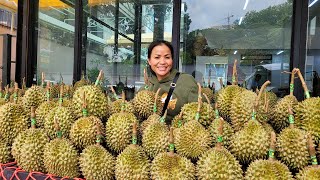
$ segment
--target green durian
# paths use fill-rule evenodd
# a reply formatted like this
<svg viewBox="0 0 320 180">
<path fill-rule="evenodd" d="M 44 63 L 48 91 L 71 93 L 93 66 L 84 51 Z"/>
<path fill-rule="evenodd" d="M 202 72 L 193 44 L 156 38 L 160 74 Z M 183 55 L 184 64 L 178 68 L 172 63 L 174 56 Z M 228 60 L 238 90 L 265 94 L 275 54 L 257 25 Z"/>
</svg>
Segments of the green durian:
<svg viewBox="0 0 320 180">
<path fill-rule="evenodd" d="M 208 97 L 209 103 L 209 104 L 213 102 L 214 100 L 214 95 L 213 90 L 207 87 L 208 88 L 202 88 L 201 90 L 202 94 L 204 94 Z"/>
<path fill-rule="evenodd" d="M 22 103 L 25 109 L 27 110 L 31 108 L 31 107 L 35 107 L 36 108 L 46 100 L 46 95 L 45 91 L 42 87 L 33 85 L 31 88 L 27 89 L 22 99 Z"/>
<path fill-rule="evenodd" d="M 148 90 L 141 90 L 143 91 L 139 91 L 135 96 L 132 102 L 136 113 L 139 118 L 145 119 L 149 117 L 149 116 L 153 114 L 153 109 L 155 102 L 155 97 L 156 93 L 153 92 Z M 162 105 L 160 97 L 158 97 L 156 102 L 157 106 L 157 114 L 161 115 L 160 114 L 162 111 Z"/>
<path fill-rule="evenodd" d="M 320 178 L 320 170 L 319 165 L 317 166 L 309 166 L 305 168 L 304 169 L 299 171 L 300 172 L 296 175 L 296 179 L 299 180 L 319 180 Z"/>
<path fill-rule="evenodd" d="M 11 147 L 1 138 L 1 133 L 0 136 L 0 164 L 5 164 L 9 162 L 11 162 L 12 158 L 10 151 L 11 151 Z"/>
<path fill-rule="evenodd" d="M 241 92 L 245 90 L 244 89 L 236 85 L 229 85 L 219 91 L 216 102 L 217 103 L 219 104 L 220 113 L 223 118 L 226 119 L 231 115 L 230 110 L 231 112 L 231 105 L 235 98 L 238 97 Z"/>
<path fill-rule="evenodd" d="M 58 104 L 53 101 L 47 101 L 40 104 L 40 106 L 36 109 L 36 113 L 37 125 L 39 128 L 44 128 L 45 117 L 46 117 L 51 110 L 57 106 L 57 105 Z"/>
<path fill-rule="evenodd" d="M 211 123 L 214 118 L 214 111 L 211 105 L 205 102 L 203 103 L 202 103 L 199 114 L 200 114 L 199 121 L 203 126 L 208 127 Z M 183 113 L 182 117 L 185 122 L 187 122 L 195 119 L 195 117 L 197 113 L 198 102 L 192 102 L 184 105 L 181 110 Z"/>
<path fill-rule="evenodd" d="M 211 124 L 208 129 L 211 135 L 213 141 L 212 145 L 214 146 L 217 142 L 218 134 L 218 132 L 220 121 L 222 121 L 224 122 L 223 131 L 223 135 L 222 135 L 224 139 L 223 140 L 223 146 L 228 149 L 228 148 L 230 145 L 231 141 L 231 137 L 234 133 L 233 129 L 232 128 L 228 122 L 224 121 L 225 120 L 218 118 L 220 119 L 215 119 Z"/>
</svg>

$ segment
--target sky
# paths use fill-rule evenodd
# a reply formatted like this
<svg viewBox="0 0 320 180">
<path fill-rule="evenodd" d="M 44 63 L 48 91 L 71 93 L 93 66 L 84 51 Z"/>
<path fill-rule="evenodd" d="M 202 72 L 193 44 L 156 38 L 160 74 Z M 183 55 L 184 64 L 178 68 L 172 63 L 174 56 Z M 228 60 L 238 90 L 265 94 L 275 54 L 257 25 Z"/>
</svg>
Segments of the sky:
<svg viewBox="0 0 320 180">
<path fill-rule="evenodd" d="M 230 17 L 230 24 L 234 23 L 233 22 L 246 14 L 246 12 L 254 10 L 258 11 L 266 8 L 270 6 L 281 4 L 288 0 L 181 0 L 186 3 L 188 7 L 187 13 L 189 13 L 192 21 L 190 31 L 197 29 L 202 29 L 212 27 L 212 26 L 227 25 L 228 23 L 227 17 L 233 15 L 233 17 Z M 246 3 L 248 1 L 246 9 L 244 11 L 243 9 Z"/>
</svg>

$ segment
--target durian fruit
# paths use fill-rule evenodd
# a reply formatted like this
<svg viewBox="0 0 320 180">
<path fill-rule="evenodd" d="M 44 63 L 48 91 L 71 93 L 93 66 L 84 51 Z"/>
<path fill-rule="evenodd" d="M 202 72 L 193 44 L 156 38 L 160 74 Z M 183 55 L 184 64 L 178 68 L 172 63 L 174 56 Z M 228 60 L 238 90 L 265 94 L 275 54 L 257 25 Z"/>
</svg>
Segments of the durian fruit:
<svg viewBox="0 0 320 180">
<path fill-rule="evenodd" d="M 88 112 L 86 108 L 87 107 L 86 100 L 86 96 L 87 95 L 83 94 L 83 103 L 84 101 L 82 112 L 83 110 L 83 117 L 80 118 L 73 123 L 71 127 L 70 134 L 70 138 L 73 143 L 77 148 L 82 149 L 83 149 L 88 146 L 91 145 L 95 144 L 97 131 L 104 132 L 104 128 L 103 124 L 101 120 L 95 116 L 88 116 Z"/>
<path fill-rule="evenodd" d="M 146 70 L 144 68 L 144 72 L 145 84 L 146 84 L 145 89 L 140 91 L 137 93 L 132 101 L 135 109 L 135 114 L 141 119 L 146 119 L 151 115 L 153 114 L 153 110 L 154 104 L 158 104 L 157 111 L 158 109 L 157 114 L 159 114 L 160 115 L 162 111 L 162 105 L 160 97 L 159 96 L 156 102 L 155 101 L 155 92 L 148 90 L 148 79 L 146 74 Z"/>
<path fill-rule="evenodd" d="M 316 155 L 314 144 L 312 136 L 309 135 L 308 140 L 308 148 L 310 156 L 311 162 L 312 162 L 312 166 L 308 166 L 301 170 L 299 172 L 296 176 L 296 179 L 299 180 L 316 180 L 320 179 L 320 167 L 317 160 Z"/>
<path fill-rule="evenodd" d="M 12 145 L 12 154 L 16 161 L 17 161 L 17 165 L 26 171 L 32 171 L 45 172 L 45 170 L 43 160 L 43 153 L 45 145 L 49 140 L 49 139 L 46 135 L 43 129 L 36 129 L 36 123 L 35 116 L 34 107 L 31 107 L 31 128 L 21 132 L 20 133 L 14 140 L 13 144 Z"/>
<path fill-rule="evenodd" d="M 4 164 L 10 162 L 11 162 L 12 157 L 10 151 L 11 151 L 11 147 L 6 143 L 7 142 L 3 140 L 1 134 L 0 135 L 0 164 Z"/>
<path fill-rule="evenodd" d="M 65 138 L 62 138 L 62 134 L 59 130 L 58 120 L 56 119 L 55 118 L 55 123 L 57 134 L 57 138 L 47 143 L 44 148 L 44 154 L 43 156 L 44 166 L 46 170 L 49 174 L 53 174 L 62 177 L 66 177 L 75 178 L 79 176 L 78 157 L 78 153 L 77 151 L 69 140 Z"/>
<path fill-rule="evenodd" d="M 214 100 L 214 90 L 211 88 L 214 88 L 210 86 L 210 80 L 211 76 L 209 72 L 208 81 L 208 86 L 206 87 L 204 79 L 203 80 L 204 85 L 201 90 L 203 95 L 204 93 L 208 98 L 209 101 L 208 102 L 210 105 Z"/>
<path fill-rule="evenodd" d="M 74 119 L 76 119 L 76 117 L 74 113 L 74 105 L 72 101 L 72 99 L 70 99 L 70 86 L 65 86 L 62 84 L 59 85 L 60 88 L 59 99 L 58 98 L 59 104 L 60 102 L 62 106 L 68 109 L 71 113 Z M 62 99 L 62 103 L 61 101 Z M 60 98 L 61 97 L 63 98 Z"/>
<path fill-rule="evenodd" d="M 186 122 L 184 121 L 182 115 L 183 117 L 183 111 L 181 110 L 179 114 L 174 117 L 171 122 L 171 128 L 172 126 L 175 130 L 183 126 Z"/>
<path fill-rule="evenodd" d="M 230 117 L 231 113 L 230 114 L 231 109 L 231 105 L 234 100 L 235 97 L 239 96 L 239 95 L 244 89 L 238 86 L 237 79 L 237 60 L 235 60 L 234 63 L 233 68 L 232 85 L 230 85 L 220 90 L 217 96 L 217 100 L 216 101 L 219 105 L 220 110 L 220 114 L 224 119 L 228 119 Z M 220 84 L 224 85 L 222 83 L 222 82 Z"/>
<path fill-rule="evenodd" d="M 83 99 L 82 96 L 84 92 L 86 94 L 87 108 L 89 114 L 101 118 L 105 117 L 107 114 L 106 108 L 108 103 L 106 97 L 99 87 L 98 87 L 100 79 L 102 78 L 102 71 L 100 71 L 99 75 L 95 84 L 96 85 L 88 85 L 77 88 L 77 89 L 74 93 L 72 101 L 74 105 L 74 113 L 77 118 L 82 117 L 82 110 L 81 108 L 83 103 Z"/>
<path fill-rule="evenodd" d="M 45 128 L 46 132 L 50 139 L 55 139 L 56 137 L 56 133 L 54 120 L 55 118 L 59 119 L 59 126 L 63 137 L 68 138 L 69 136 L 70 131 L 71 127 L 75 120 L 73 115 L 72 114 L 67 108 L 62 106 L 63 99 L 60 96 L 59 101 L 59 105 L 51 110 L 45 117 L 44 126 L 44 130 Z"/>
<path fill-rule="evenodd" d="M 2 140 L 11 145 L 15 137 L 17 137 L 19 133 L 27 129 L 28 129 L 28 116 L 24 109 L 22 105 L 14 103 L 8 102 L 0 107 L 0 132 L 2 136 Z"/>
<path fill-rule="evenodd" d="M 116 161 L 115 172 L 115 176 L 117 180 L 125 180 L 129 179 L 134 180 L 146 180 L 150 179 L 150 162 L 142 147 L 138 146 L 137 143 L 137 123 L 134 123 L 133 125 L 132 144 L 125 148 L 125 149 L 122 153 L 117 156 Z"/>
<path fill-rule="evenodd" d="M 166 150 L 169 144 L 169 129 L 165 122 L 167 111 L 166 111 L 165 115 L 159 119 L 158 118 L 158 122 L 150 125 L 144 130 L 142 138 L 142 146 L 145 150 L 147 154 L 150 158 L 154 158 L 157 154 L 164 152 L 166 152 Z"/>
<path fill-rule="evenodd" d="M 84 72 L 82 72 L 82 78 L 74 84 L 73 88 L 75 92 L 78 88 L 79 88 L 83 86 L 86 86 L 90 84 L 85 78 Z"/>
<path fill-rule="evenodd" d="M 110 149 L 118 153 L 122 151 L 129 145 L 130 145 L 130 141 L 132 132 L 132 124 L 135 122 L 139 123 L 136 117 L 133 113 L 123 112 L 119 112 L 121 113 L 116 113 L 111 115 L 108 119 L 107 123 L 106 124 L 106 142 Z M 123 101 L 125 101 L 125 98 L 123 98 Z"/>
<path fill-rule="evenodd" d="M 208 127 L 211 123 L 214 118 L 214 111 L 210 103 L 208 102 L 206 103 L 205 101 L 204 104 L 201 100 L 201 106 L 199 114 L 199 121 L 203 126 Z M 192 102 L 184 105 L 181 110 L 183 113 L 183 120 L 186 122 L 193 120 L 197 114 L 197 112 L 198 102 Z M 200 87 L 198 91 L 198 93 L 200 93 L 202 88 Z M 199 98 L 202 97 L 201 94 L 199 94 Z M 205 96 L 207 99 L 207 101 L 209 101 L 207 97 Z"/>
<path fill-rule="evenodd" d="M 307 134 L 308 133 L 303 130 L 294 127 L 294 120 L 293 113 L 290 106 L 289 111 L 289 121 L 290 123 L 289 127 L 282 130 L 278 137 L 277 146 L 279 159 L 288 166 L 290 170 L 295 171 L 301 170 L 302 169 L 306 166 L 308 165 L 308 160 L 309 160 L 308 156 L 307 141 Z"/>
<path fill-rule="evenodd" d="M 284 97 L 277 102 L 274 107 L 271 111 L 271 117 L 269 122 L 278 133 L 282 131 L 281 130 L 289 126 L 289 123 L 287 119 L 287 112 L 288 106 L 292 107 L 294 112 L 298 102 L 298 101 L 294 95 L 293 96 L 294 86 L 294 80 L 297 70 L 298 69 L 294 68 L 291 73 L 290 92 L 290 94 Z"/>
<path fill-rule="evenodd" d="M 222 179 L 227 180 L 239 179 L 243 179 L 241 166 L 234 156 L 227 150 L 222 146 L 224 137 L 223 138 L 224 121 L 220 121 L 218 131 L 217 142 L 214 148 L 211 149 L 202 154 L 197 162 L 197 176 L 199 180 L 218 180 Z"/>
<path fill-rule="evenodd" d="M 53 101 L 51 100 L 50 95 L 50 82 L 47 83 L 46 93 L 47 101 L 43 102 L 36 110 L 37 127 L 38 126 L 40 128 L 44 128 L 45 117 L 46 117 L 49 111 L 53 109 L 53 108 L 57 106 L 57 104 Z"/>
<path fill-rule="evenodd" d="M 270 147 L 268 155 L 269 155 L 269 159 L 268 160 L 264 160 L 260 159 L 255 161 L 250 164 L 246 172 L 246 174 L 245 179 L 250 180 L 268 179 L 273 180 L 275 179 L 280 180 L 288 180 L 293 179 L 290 171 L 287 166 L 279 161 L 276 160 L 274 156 L 276 144 L 276 136 L 274 132 L 272 132 L 271 135 Z"/>
<path fill-rule="evenodd" d="M 111 107 L 110 111 L 111 111 L 110 113 L 112 114 L 121 112 L 122 108 L 124 112 L 134 113 L 134 108 L 131 102 L 123 101 L 122 99 L 118 99 L 117 95 L 116 95 L 115 91 L 112 86 L 111 87 L 113 94 L 115 94 L 116 100 L 112 102 L 110 107 Z M 121 93 L 124 94 L 124 92 Z"/>
<path fill-rule="evenodd" d="M 170 143 L 169 148 L 169 152 L 164 152 L 157 155 L 152 162 L 151 169 L 151 179 L 158 180 L 169 180 L 173 179 L 186 180 L 191 180 L 196 179 L 195 174 L 195 168 L 192 162 L 188 159 L 179 155 L 174 153 L 174 144 L 173 129 L 171 126 L 170 131 L 170 136 L 169 141 Z"/>
<path fill-rule="evenodd" d="M 148 117 L 147 120 L 143 121 L 140 126 L 140 133 L 142 136 L 144 131 L 149 125 L 157 123 L 161 117 L 158 112 L 157 105 L 157 101 L 160 90 L 160 88 L 159 88 L 156 93 L 155 96 L 154 104 L 153 109 L 153 114 Z"/>
<path fill-rule="evenodd" d="M 231 137 L 230 152 L 239 160 L 241 164 L 248 164 L 253 161 L 257 159 L 262 159 L 266 158 L 267 153 L 269 145 L 269 136 L 270 136 L 264 128 L 256 119 L 256 110 L 259 105 L 259 99 L 266 86 L 271 83 L 268 80 L 262 87 L 258 97 L 256 97 L 255 102 L 251 116 L 252 120 L 249 120 L 245 125 L 243 129 L 237 132 Z"/>
<path fill-rule="evenodd" d="M 212 139 L 210 134 L 200 122 L 198 122 L 200 116 L 201 103 L 202 105 L 201 98 L 201 87 L 199 83 L 198 82 L 199 92 L 198 105 L 197 112 L 195 116 L 195 120 L 192 120 L 187 122 L 181 127 L 180 127 L 178 131 L 175 131 L 175 142 L 177 153 L 188 158 L 195 159 L 196 159 L 210 148 L 210 146 L 212 143 Z"/>
<path fill-rule="evenodd" d="M 97 136 L 96 143 L 85 148 L 80 155 L 79 162 L 80 169 L 82 173 L 86 180 L 109 180 L 114 179 L 115 171 L 115 158 L 102 146 L 100 144 L 102 140 L 102 132 L 98 130 L 96 133 Z"/>
<path fill-rule="evenodd" d="M 22 99 L 23 107 L 24 105 L 25 109 L 30 109 L 32 106 L 36 108 L 46 100 L 45 90 L 42 87 L 33 85 L 32 87 L 31 87 L 27 90 L 26 91 Z"/>
<path fill-rule="evenodd" d="M 269 102 L 269 108 L 272 109 L 274 108 L 278 101 L 278 97 L 277 96 L 274 92 L 267 91 L 265 92 L 264 93 L 266 97 Z"/>
</svg>

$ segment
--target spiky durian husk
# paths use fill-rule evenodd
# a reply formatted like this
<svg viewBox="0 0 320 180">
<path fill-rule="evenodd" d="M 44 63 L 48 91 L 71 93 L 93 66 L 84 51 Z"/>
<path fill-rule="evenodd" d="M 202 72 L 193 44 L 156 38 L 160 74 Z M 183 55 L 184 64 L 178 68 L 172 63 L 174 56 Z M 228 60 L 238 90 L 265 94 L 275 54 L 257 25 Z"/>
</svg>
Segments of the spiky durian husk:
<svg viewBox="0 0 320 180">
<path fill-rule="evenodd" d="M 158 154 L 166 151 L 169 144 L 169 129 L 167 125 L 166 124 L 161 122 L 157 122 L 157 123 L 151 125 L 146 128 L 143 134 L 142 141 L 142 145 L 149 157 L 153 158 Z"/>
<path fill-rule="evenodd" d="M 178 116 L 180 115 L 176 115 L 172 120 L 171 122 L 171 126 L 176 129 L 176 128 L 180 128 L 181 127 L 186 123 L 183 119 Z"/>
<path fill-rule="evenodd" d="M 318 143 L 320 142 L 320 98 L 318 97 L 312 97 L 314 98 L 310 98 L 298 103 L 298 105 L 296 108 L 296 122 L 297 126 L 312 134 L 314 136 L 314 140 Z"/>
<path fill-rule="evenodd" d="M 66 177 L 74 178 L 79 176 L 78 157 L 78 153 L 69 140 L 65 139 L 61 139 L 57 138 L 46 144 L 44 150 L 44 156 L 43 162 L 44 160 L 44 166 L 47 172 L 51 174 L 54 174 L 61 177 Z"/>
<path fill-rule="evenodd" d="M 132 104 L 130 103 L 132 102 L 127 102 L 123 103 L 123 100 L 119 99 L 120 100 L 117 100 L 111 103 L 111 110 L 110 108 L 111 112 L 109 113 L 113 114 L 116 113 L 120 113 L 123 105 L 124 107 L 123 112 L 134 113 L 134 108 Z"/>
<path fill-rule="evenodd" d="M 21 89 L 19 89 L 17 94 L 18 102 L 16 103 L 21 103 L 22 101 L 21 97 L 22 98 L 24 94 L 24 91 Z M 14 96 L 15 98 L 14 91 L 10 96 L 10 102 L 12 102 L 13 104 L 14 100 Z"/>
<path fill-rule="evenodd" d="M 114 175 L 115 165 L 115 158 L 106 150 L 101 146 L 99 145 L 91 145 L 86 148 L 80 155 L 79 162 L 80 168 L 84 177 L 88 180 L 102 180 L 113 179 Z"/>
<path fill-rule="evenodd" d="M 30 110 L 32 106 L 36 109 L 36 108 L 46 100 L 46 95 L 45 91 L 42 87 L 38 86 L 33 86 L 27 90 L 26 91 L 22 99 L 22 101 L 23 105 L 26 110 Z"/>
<path fill-rule="evenodd" d="M 144 130 L 149 126 L 158 122 L 159 122 L 160 118 L 161 118 L 160 115 L 159 115 L 155 113 L 153 114 L 152 115 L 148 117 L 148 119 L 142 122 L 140 126 L 140 134 L 143 135 Z"/>
<path fill-rule="evenodd" d="M 12 146 L 12 154 L 16 161 L 17 161 L 17 165 L 21 167 L 23 170 L 27 171 L 31 171 L 46 172 L 44 167 L 43 158 L 43 153 L 45 145 L 48 141 L 49 140 L 44 131 L 45 130 L 39 129 L 32 129 L 32 128 L 26 130 L 22 132 L 15 138 L 13 143 Z"/>
<path fill-rule="evenodd" d="M 298 103 L 298 101 L 295 96 L 291 96 L 289 95 L 287 96 L 286 96 L 277 102 L 273 109 L 271 111 L 271 116 L 270 123 L 276 131 L 277 132 L 279 133 L 283 129 L 289 126 L 288 115 L 288 108 L 289 106 L 293 108 L 293 111 L 295 111 L 295 109 Z"/>
<path fill-rule="evenodd" d="M 93 115 L 99 117 L 97 118 L 102 118 L 106 116 L 107 114 L 106 108 L 108 103 L 106 97 L 99 87 L 91 85 L 86 85 L 88 86 L 83 86 L 78 88 L 74 93 L 72 101 L 74 105 L 74 115 L 78 118 L 83 116 L 82 112 L 83 100 L 83 94 L 85 93 L 87 105 L 87 110 L 90 115 Z"/>
<path fill-rule="evenodd" d="M 228 151 L 226 149 L 222 148 L 223 149 L 212 148 L 203 154 L 199 159 L 197 163 L 197 175 L 199 180 L 218 180 L 222 179 L 226 180 L 243 179 L 241 166 L 234 156 Z"/>
<path fill-rule="evenodd" d="M 231 123 L 234 130 L 234 131 L 238 131 L 242 129 L 245 125 L 251 118 L 253 107 L 255 103 L 256 97 L 257 99 L 257 94 L 253 92 L 248 90 L 243 90 L 238 96 L 234 97 L 234 100 L 232 101 L 230 113 Z M 261 105 L 259 102 L 259 106 L 256 113 L 256 119 L 260 122 L 265 122 L 269 119 L 264 111 L 264 110 L 262 102 Z"/>
<path fill-rule="evenodd" d="M 17 137 L 19 133 L 27 129 L 28 129 L 28 118 L 27 114 L 24 110 L 24 109 L 21 105 L 12 103 L 5 103 L 7 104 L 1 106 L 0 109 L 0 133 L 3 139 L 3 141 L 11 145 L 15 137 Z"/>
<path fill-rule="evenodd" d="M 131 138 L 132 134 L 132 127 L 134 122 L 135 122 L 139 123 L 134 114 L 130 113 L 116 113 L 112 115 L 111 115 L 108 120 L 106 124 L 106 140 L 107 144 L 112 150 L 116 152 L 120 152 L 124 150 L 130 143 Z"/>
<path fill-rule="evenodd" d="M 76 118 L 76 117 L 74 113 L 74 105 L 72 101 L 72 99 L 63 99 L 63 101 L 61 105 L 64 107 L 65 107 L 70 111 L 68 112 L 72 112 L 71 113 L 75 120 Z"/>
<path fill-rule="evenodd" d="M 116 179 L 123 180 L 131 179 L 132 180 L 148 180 L 150 175 L 149 173 L 150 169 L 150 162 L 148 158 L 143 149 L 139 146 L 129 145 L 123 152 L 117 156 L 115 170 L 115 175 Z"/>
<path fill-rule="evenodd" d="M 11 149 L 9 145 L 4 141 L 1 138 L 0 140 L 0 164 L 4 164 L 10 162 L 11 162 L 12 158 L 11 153 L 10 154 Z"/>
<path fill-rule="evenodd" d="M 82 149 L 90 145 L 92 145 L 96 143 L 96 135 L 98 131 L 100 132 L 104 132 L 104 126 L 100 119 L 94 116 L 90 116 L 88 117 L 84 117 L 80 118 L 73 123 L 71 127 L 70 134 L 70 138 L 72 142 L 77 148 Z"/>
<path fill-rule="evenodd" d="M 273 92 L 272 92 L 266 91 L 268 92 L 264 92 L 267 93 L 267 100 L 269 100 L 269 109 L 273 109 L 277 103 L 278 99 L 277 95 Z M 263 95 L 264 97 L 264 94 Z"/>
<path fill-rule="evenodd" d="M 171 156 L 166 152 L 157 155 L 153 161 L 151 167 L 151 178 L 154 180 L 170 180 L 174 179 L 185 180 L 189 180 L 196 179 L 195 176 L 195 168 L 192 162 L 188 159 L 175 154 Z"/>
<path fill-rule="evenodd" d="M 212 143 L 212 139 L 210 133 L 198 122 L 194 120 L 192 120 L 183 125 L 178 131 L 175 131 L 175 142 L 177 153 L 189 158 L 196 159 L 202 154 L 207 151 Z"/>
<path fill-rule="evenodd" d="M 143 91 L 139 91 L 135 96 L 132 102 L 135 110 L 135 112 L 140 118 L 145 119 L 149 117 L 149 116 L 153 114 L 153 110 L 155 98 L 155 93 L 151 91 L 147 90 L 141 90 Z M 160 97 L 158 97 L 157 106 L 157 114 L 161 115 L 160 114 L 162 111 L 162 105 Z"/>
<path fill-rule="evenodd" d="M 309 166 L 307 167 L 302 170 L 296 175 L 296 179 L 299 180 L 319 180 L 320 178 L 320 170 L 319 166 L 313 167 L 315 166 Z"/>
<path fill-rule="evenodd" d="M 45 118 L 44 127 L 45 130 L 50 139 L 54 139 L 56 138 L 55 119 L 55 117 L 57 121 L 63 137 L 68 138 L 69 136 L 70 131 L 71 127 L 75 120 L 74 119 L 70 111 L 66 108 L 61 106 L 56 106 L 58 107 L 53 108 Z"/>
<path fill-rule="evenodd" d="M 0 98 L 0 106 L 1 106 L 7 103 L 5 99 L 4 98 Z"/>
<path fill-rule="evenodd" d="M 277 146 L 278 156 L 282 162 L 283 162 L 292 170 L 299 170 L 303 168 L 308 165 L 309 159 L 309 155 L 307 147 L 307 133 L 303 130 L 301 130 L 297 128 L 290 128 L 290 127 L 283 130 L 282 131 L 279 135 L 277 139 Z"/>
<path fill-rule="evenodd" d="M 200 112 L 199 111 L 200 116 L 198 121 L 204 126 L 207 127 L 209 126 L 214 118 L 214 111 L 211 105 L 205 102 L 201 105 Z M 192 102 L 186 104 L 182 107 L 181 111 L 183 111 L 183 120 L 186 122 L 193 120 L 194 120 L 196 115 L 198 106 L 198 102 Z"/>
<path fill-rule="evenodd" d="M 256 160 L 250 164 L 246 172 L 245 180 L 258 180 L 262 179 L 271 180 L 277 179 L 275 180 L 289 180 L 293 179 L 292 175 L 290 171 L 287 166 L 279 161 L 273 160 Z"/>
<path fill-rule="evenodd" d="M 89 85 L 89 82 L 84 78 L 82 78 L 82 79 L 78 81 L 74 84 L 73 89 L 75 91 L 79 88 L 83 86 Z"/>
<path fill-rule="evenodd" d="M 45 117 L 46 117 L 51 110 L 57 106 L 57 104 L 55 102 L 51 101 L 47 102 L 44 102 L 37 108 L 35 114 L 36 112 L 37 127 L 44 128 Z"/>
<path fill-rule="evenodd" d="M 233 129 L 232 128 L 229 124 L 228 122 L 224 121 L 223 128 L 223 143 L 224 147 L 228 148 L 230 145 L 231 137 L 234 133 Z M 219 127 L 221 119 L 215 119 L 211 124 L 209 128 L 209 131 L 212 137 L 213 142 L 213 146 L 217 143 L 217 139 L 219 134 Z"/>
<path fill-rule="evenodd" d="M 218 103 L 219 107 L 220 115 L 225 119 L 231 115 L 230 113 L 231 109 L 231 104 L 234 98 L 238 96 L 243 90 L 244 89 L 236 85 L 230 85 L 226 87 L 222 89 L 221 89 L 217 95 L 217 99 L 216 102 Z"/>
<path fill-rule="evenodd" d="M 261 159 L 266 158 L 267 152 L 268 152 L 269 142 L 270 136 L 260 123 L 254 120 L 250 120 L 245 126 L 243 129 L 237 132 L 231 137 L 230 152 L 239 160 L 241 164 L 248 164 L 253 161 L 257 159 Z"/>
<path fill-rule="evenodd" d="M 201 91 L 203 93 L 207 96 L 210 101 L 210 103 L 212 103 L 214 99 L 214 95 L 213 90 L 212 90 L 209 88 L 202 88 Z"/>
</svg>

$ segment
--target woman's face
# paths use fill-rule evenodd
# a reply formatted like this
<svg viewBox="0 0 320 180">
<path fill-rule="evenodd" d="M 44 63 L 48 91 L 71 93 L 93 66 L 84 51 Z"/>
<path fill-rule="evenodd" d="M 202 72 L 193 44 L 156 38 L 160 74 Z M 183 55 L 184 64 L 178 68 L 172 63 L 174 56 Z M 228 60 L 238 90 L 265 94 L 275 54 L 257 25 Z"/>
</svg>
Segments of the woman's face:
<svg viewBox="0 0 320 180">
<path fill-rule="evenodd" d="M 162 45 L 155 46 L 152 51 L 151 54 L 150 59 L 148 59 L 148 62 L 151 68 L 155 73 L 159 81 L 160 80 L 161 80 L 168 76 L 172 67 L 173 61 L 170 49 L 165 45 L 164 44 L 160 44 Z"/>
</svg>

